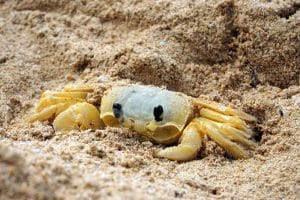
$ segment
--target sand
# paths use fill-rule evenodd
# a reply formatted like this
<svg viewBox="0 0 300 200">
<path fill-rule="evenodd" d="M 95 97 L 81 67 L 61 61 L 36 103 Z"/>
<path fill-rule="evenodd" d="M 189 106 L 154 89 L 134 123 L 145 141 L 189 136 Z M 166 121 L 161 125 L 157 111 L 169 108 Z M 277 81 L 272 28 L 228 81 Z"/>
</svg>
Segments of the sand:
<svg viewBox="0 0 300 200">
<path fill-rule="evenodd" d="M 0 0 L 0 173 L 0 199 L 298 199 L 300 195 L 300 12 L 300 0 L 193 1 L 175 0 L 153 1 L 141 0 L 114 1 L 64 0 Z M 179 163 L 153 157 L 153 152 L 165 147 L 149 142 L 130 130 L 107 127 L 103 130 L 72 131 L 68 134 L 56 134 L 49 122 L 40 122 L 30 125 L 24 122 L 24 118 L 33 108 L 44 90 L 61 90 L 64 85 L 80 81 L 91 84 L 97 89 L 89 97 L 89 101 L 99 105 L 103 92 L 108 88 L 119 83 L 130 83 L 150 84 L 182 92 L 190 96 L 204 98 L 234 106 L 258 117 L 258 123 L 253 126 L 258 147 L 252 151 L 253 157 L 246 160 L 233 160 L 218 146 L 208 139 L 206 146 L 193 161 Z"/>
</svg>

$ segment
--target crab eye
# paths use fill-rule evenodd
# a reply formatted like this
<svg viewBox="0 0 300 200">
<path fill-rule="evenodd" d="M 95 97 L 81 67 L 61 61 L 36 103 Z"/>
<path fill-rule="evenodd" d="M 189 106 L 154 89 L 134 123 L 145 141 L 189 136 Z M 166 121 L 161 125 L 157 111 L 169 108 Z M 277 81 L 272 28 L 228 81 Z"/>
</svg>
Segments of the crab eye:
<svg viewBox="0 0 300 200">
<path fill-rule="evenodd" d="M 162 121 L 163 119 L 162 114 L 163 116 L 163 107 L 161 105 L 157 105 L 159 106 L 154 107 L 153 114 L 156 121 Z"/>
<path fill-rule="evenodd" d="M 120 118 L 122 113 L 122 105 L 118 103 L 114 103 L 112 107 L 113 113 L 116 118 Z"/>
</svg>

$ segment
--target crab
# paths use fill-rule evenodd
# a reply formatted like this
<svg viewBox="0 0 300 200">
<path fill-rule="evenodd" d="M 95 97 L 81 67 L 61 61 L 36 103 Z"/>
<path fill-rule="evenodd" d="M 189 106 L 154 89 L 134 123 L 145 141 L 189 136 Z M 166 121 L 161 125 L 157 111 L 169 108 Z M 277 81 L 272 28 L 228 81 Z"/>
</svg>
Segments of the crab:
<svg viewBox="0 0 300 200">
<path fill-rule="evenodd" d="M 101 100 L 100 108 L 87 102 L 86 98 L 88 93 L 93 91 L 92 87 L 85 85 L 78 85 L 66 86 L 62 92 L 47 91 L 43 93 L 34 113 L 27 118 L 28 123 L 47 120 L 53 121 L 53 126 L 56 131 L 67 132 L 71 130 L 100 129 L 105 126 L 118 127 L 126 127 L 144 136 L 154 143 L 169 145 L 170 144 L 177 144 L 156 152 L 155 156 L 166 158 L 170 160 L 185 161 L 194 159 L 200 150 L 206 137 L 208 137 L 215 142 L 236 159 L 246 159 L 252 157 L 249 149 L 253 149 L 257 144 L 251 140 L 252 130 L 245 122 L 256 122 L 255 117 L 240 110 L 225 106 L 215 102 L 191 97 L 182 93 L 171 91 L 154 86 L 149 86 L 134 84 L 115 86 L 107 90 L 104 94 Z"/>
</svg>

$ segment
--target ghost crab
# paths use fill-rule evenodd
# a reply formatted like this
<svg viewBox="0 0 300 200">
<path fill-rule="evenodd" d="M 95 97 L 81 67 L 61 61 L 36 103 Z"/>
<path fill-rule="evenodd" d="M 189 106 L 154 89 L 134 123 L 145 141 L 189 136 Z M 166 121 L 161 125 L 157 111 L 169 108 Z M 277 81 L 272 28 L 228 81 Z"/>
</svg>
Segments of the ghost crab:
<svg viewBox="0 0 300 200">
<path fill-rule="evenodd" d="M 203 138 L 207 136 L 213 140 L 235 158 L 240 159 L 245 159 L 251 157 L 250 152 L 243 147 L 252 148 L 257 144 L 250 140 L 252 132 L 245 121 L 256 121 L 255 117 L 242 111 L 213 102 L 190 97 L 182 93 L 170 91 L 159 87 L 131 84 L 124 86 L 116 86 L 106 91 L 101 101 L 100 111 L 93 105 L 86 102 L 86 97 L 88 93 L 94 91 L 91 87 L 83 85 L 66 86 L 63 92 L 59 92 L 47 91 L 43 93 L 36 109 L 36 113 L 31 115 L 27 120 L 31 123 L 38 120 L 41 121 L 54 119 L 53 126 L 56 131 L 67 131 L 75 129 L 80 130 L 101 128 L 105 125 L 115 127 L 127 127 L 148 138 L 155 143 L 166 144 L 170 144 L 178 142 L 178 146 L 168 147 L 156 153 L 156 156 L 166 158 L 172 160 L 184 161 L 193 159 L 201 149 Z"/>
</svg>

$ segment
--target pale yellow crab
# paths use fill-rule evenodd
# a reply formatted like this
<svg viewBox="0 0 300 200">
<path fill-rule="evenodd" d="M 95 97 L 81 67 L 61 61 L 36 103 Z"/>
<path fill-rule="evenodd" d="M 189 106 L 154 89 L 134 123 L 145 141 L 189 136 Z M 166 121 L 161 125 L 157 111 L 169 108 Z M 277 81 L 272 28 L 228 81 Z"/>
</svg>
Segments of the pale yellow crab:
<svg viewBox="0 0 300 200">
<path fill-rule="evenodd" d="M 132 84 L 130 85 L 113 87 L 106 92 L 102 98 L 99 110 L 93 105 L 86 102 L 86 95 L 94 90 L 87 86 L 73 86 L 65 87 L 64 92 L 59 92 L 47 91 L 43 93 L 41 99 L 36 108 L 36 113 L 31 115 L 28 119 L 29 122 L 48 120 L 54 119 L 53 126 L 56 131 L 62 131 L 92 129 L 102 128 L 103 125 L 117 127 L 127 127 L 148 138 L 155 143 L 166 144 L 170 144 L 178 142 L 178 146 L 168 147 L 158 152 L 156 155 L 162 157 L 172 160 L 184 161 L 194 159 L 202 146 L 203 138 L 207 136 L 218 144 L 234 157 L 239 159 L 248 158 L 252 155 L 243 147 L 252 148 L 257 144 L 250 140 L 252 131 L 244 121 L 256 121 L 256 118 L 242 111 L 221 105 L 217 103 L 190 97 L 184 94 L 163 89 L 157 87 Z"/>
</svg>

